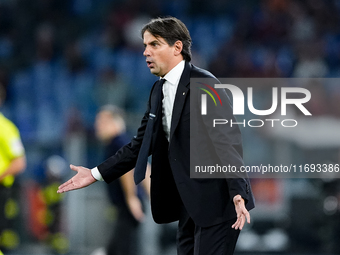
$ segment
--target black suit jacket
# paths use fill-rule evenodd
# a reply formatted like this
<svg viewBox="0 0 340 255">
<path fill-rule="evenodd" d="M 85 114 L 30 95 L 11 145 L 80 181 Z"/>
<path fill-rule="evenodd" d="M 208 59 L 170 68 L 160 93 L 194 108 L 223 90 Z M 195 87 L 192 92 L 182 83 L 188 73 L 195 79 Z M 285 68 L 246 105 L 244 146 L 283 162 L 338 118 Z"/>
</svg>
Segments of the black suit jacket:
<svg viewBox="0 0 340 255">
<path fill-rule="evenodd" d="M 149 153 L 152 157 L 151 184 L 151 207 L 154 220 L 158 223 L 166 223 L 178 220 L 180 209 L 183 204 L 191 217 L 198 226 L 205 227 L 215 225 L 236 217 L 235 207 L 232 200 L 235 195 L 240 194 L 245 200 L 248 211 L 254 207 L 254 201 L 248 178 L 200 179 L 190 179 L 190 78 L 213 78 L 217 80 L 211 73 L 186 62 L 185 67 L 178 86 L 173 110 L 169 143 L 165 137 L 161 122 L 162 114 L 157 114 L 154 120 L 157 128 L 154 129 Z M 157 95 L 155 83 L 151 90 L 146 112 L 142 120 L 136 136 L 132 139 L 130 143 L 122 148 L 114 155 L 97 167 L 105 181 L 109 183 L 135 167 L 139 152 L 150 113 L 154 114 L 156 110 Z M 227 144 L 221 149 L 217 149 L 214 153 L 214 158 L 218 159 L 220 164 L 242 165 L 242 145 L 239 127 L 235 127 L 224 135 Z M 209 139 L 220 139 L 219 134 L 214 137 L 206 138 L 207 146 L 203 146 L 200 150 L 209 150 Z M 224 90 L 219 92 L 222 99 L 230 101 Z M 231 106 L 229 106 L 227 115 L 233 118 Z M 203 127 L 205 119 L 201 119 Z"/>
</svg>

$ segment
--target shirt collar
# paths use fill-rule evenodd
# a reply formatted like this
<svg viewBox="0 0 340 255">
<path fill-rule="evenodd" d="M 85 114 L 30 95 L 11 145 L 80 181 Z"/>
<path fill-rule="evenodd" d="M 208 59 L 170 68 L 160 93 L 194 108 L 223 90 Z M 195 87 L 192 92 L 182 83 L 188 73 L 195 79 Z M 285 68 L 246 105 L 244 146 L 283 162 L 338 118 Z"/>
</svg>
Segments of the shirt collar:
<svg viewBox="0 0 340 255">
<path fill-rule="evenodd" d="M 183 72 L 185 65 L 185 61 L 183 60 L 179 63 L 164 76 L 163 79 L 164 79 L 173 85 L 175 85 L 179 83 L 179 80 Z"/>
</svg>

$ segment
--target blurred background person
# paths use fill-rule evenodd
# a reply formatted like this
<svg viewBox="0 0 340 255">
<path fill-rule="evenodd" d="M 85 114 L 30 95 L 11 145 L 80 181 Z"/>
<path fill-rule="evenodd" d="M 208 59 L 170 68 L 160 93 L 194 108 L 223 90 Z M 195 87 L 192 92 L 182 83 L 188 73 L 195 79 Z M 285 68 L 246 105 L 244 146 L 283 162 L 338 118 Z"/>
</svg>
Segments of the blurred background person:
<svg viewBox="0 0 340 255">
<path fill-rule="evenodd" d="M 0 5 L 0 83 L 6 87 L 7 94 L 5 103 L 1 108 L 2 114 L 15 123 L 19 130 L 27 158 L 27 167 L 14 184 L 19 180 L 24 189 L 17 190 L 24 201 L 20 215 L 25 223 L 20 226 L 20 246 L 14 253 L 25 255 L 51 254 L 44 241 L 37 240 L 30 227 L 36 223 L 29 217 L 31 205 L 25 187 L 31 185 L 30 180 L 44 184 L 44 175 L 35 172 L 45 170 L 42 164 L 52 155 L 60 155 L 68 162 L 77 162 L 94 166 L 102 157 L 99 152 L 97 140 L 93 135 L 93 124 L 100 105 L 111 103 L 125 110 L 127 130 L 133 132 L 139 125 L 139 116 L 144 113 L 145 105 L 154 76 L 148 72 L 141 49 L 139 28 L 151 17 L 174 16 L 180 18 L 188 25 L 193 41 L 193 64 L 207 69 L 219 77 L 279 77 L 283 78 L 302 77 L 313 77 L 336 78 L 317 88 L 308 87 L 312 94 L 312 99 L 306 108 L 312 112 L 314 122 L 309 124 L 303 133 L 309 136 L 303 144 L 292 141 L 291 137 L 268 136 L 262 129 L 243 128 L 242 133 L 244 144 L 244 154 L 247 165 L 259 165 L 263 163 L 282 164 L 283 160 L 298 165 L 302 163 L 340 163 L 340 145 L 337 125 L 340 121 L 340 87 L 338 83 L 340 72 L 340 0 L 281 0 L 201 1 L 185 0 L 158 1 L 116 0 L 1 0 Z M 283 254 L 340 254 L 340 191 L 339 178 L 327 179 L 296 178 L 271 180 L 251 179 L 258 206 L 253 212 L 253 224 L 240 235 L 237 251 L 243 254 L 266 254 L 279 252 Z M 64 198 L 62 204 L 62 226 L 68 238 L 70 254 L 90 254 L 96 247 L 105 245 L 111 230 L 107 221 L 94 221 L 93 217 L 105 218 L 107 202 L 101 195 L 106 186 L 96 185 L 91 190 L 85 189 Z M 141 225 L 143 247 L 145 255 L 176 255 L 175 245 L 167 245 L 165 250 L 160 250 L 157 240 L 162 235 L 146 214 L 145 223 Z M 272 94 L 260 89 L 258 94 L 254 86 L 254 104 L 263 110 L 272 103 Z M 305 147 L 313 139 L 317 140 L 313 146 Z M 323 139 L 327 135 L 333 141 L 328 143 Z M 327 132 L 330 127 L 334 132 Z"/>
<path fill-rule="evenodd" d="M 23 187 L 25 195 L 26 215 L 29 219 L 27 225 L 31 239 L 39 242 L 44 245 L 46 252 L 56 254 L 64 254 L 68 252 L 69 244 L 66 234 L 63 228 L 62 201 L 63 196 L 55 195 L 54 188 L 59 186 L 66 173 L 65 171 L 67 166 L 65 159 L 58 155 L 51 155 L 41 163 L 41 165 L 36 171 L 36 178 L 25 183 L 27 184 Z"/>
<path fill-rule="evenodd" d="M 133 177 L 133 171 L 130 171 L 119 179 L 107 185 L 108 195 L 111 203 L 116 207 L 117 215 L 113 232 L 106 249 L 106 253 L 109 255 L 127 255 L 138 254 L 138 230 L 140 224 L 143 220 L 145 216 L 143 210 L 142 197 L 143 199 L 143 192 L 140 187 L 135 185 Z M 130 140 L 126 132 L 126 130 L 123 111 L 114 105 L 106 105 L 101 108 L 96 117 L 95 126 L 96 137 L 105 145 L 105 159 L 115 154 L 123 145 L 127 144 Z M 150 179 L 148 177 L 142 184 L 146 195 L 149 196 Z"/>
<path fill-rule="evenodd" d="M 11 250 L 17 248 L 19 244 L 19 236 L 14 225 L 18 217 L 19 211 L 19 204 L 17 198 L 17 187 L 14 188 L 15 176 L 21 173 L 25 169 L 26 165 L 25 151 L 20 136 L 19 131 L 15 125 L 0 112 L 0 249 L 4 251 Z M 5 99 L 5 89 L 0 83 L 0 107 Z"/>
</svg>

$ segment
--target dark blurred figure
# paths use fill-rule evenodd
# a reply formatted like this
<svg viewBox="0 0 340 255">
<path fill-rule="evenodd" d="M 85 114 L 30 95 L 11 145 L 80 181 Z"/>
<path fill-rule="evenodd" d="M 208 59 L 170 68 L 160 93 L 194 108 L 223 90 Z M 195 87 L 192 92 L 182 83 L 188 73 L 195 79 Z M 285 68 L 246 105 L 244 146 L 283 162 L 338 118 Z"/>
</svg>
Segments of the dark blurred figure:
<svg viewBox="0 0 340 255">
<path fill-rule="evenodd" d="M 17 248 L 20 243 L 19 235 L 15 229 L 15 224 L 19 215 L 19 204 L 17 198 L 17 193 L 18 187 L 14 184 L 15 180 L 15 176 L 22 172 L 26 166 L 25 150 L 22 144 L 19 132 L 16 126 L 0 112 L 0 242 L 0 249 L 5 252 Z M 5 90 L 1 83 L 0 86 L 0 107 L 5 99 Z"/>
<path fill-rule="evenodd" d="M 62 229 L 62 205 L 61 201 L 63 197 L 55 194 L 55 190 L 61 182 L 64 177 L 67 165 L 65 159 L 58 155 L 51 155 L 45 160 L 40 169 L 39 177 L 36 178 L 41 180 L 38 182 L 31 180 L 27 186 L 25 192 L 27 199 L 27 204 L 28 208 L 27 212 L 28 220 L 28 226 L 31 235 L 35 240 L 46 243 L 49 249 L 52 254 L 66 254 L 69 250 L 69 243 L 67 238 Z"/>
<path fill-rule="evenodd" d="M 107 247 L 107 255 L 128 255 L 137 254 L 138 234 L 138 230 L 140 223 L 144 218 L 141 191 L 138 186 L 135 185 L 133 177 L 133 171 L 130 171 L 119 179 L 114 181 L 108 185 L 108 193 L 110 200 L 117 210 L 117 217 L 112 236 Z M 96 117 L 95 127 L 96 135 L 105 145 L 105 159 L 115 154 L 121 147 L 129 142 L 129 138 L 125 132 L 125 123 L 122 111 L 118 108 L 112 105 L 107 105 L 102 107 Z M 149 191 L 150 183 L 144 181 L 142 184 L 147 194 L 149 195 Z"/>
</svg>

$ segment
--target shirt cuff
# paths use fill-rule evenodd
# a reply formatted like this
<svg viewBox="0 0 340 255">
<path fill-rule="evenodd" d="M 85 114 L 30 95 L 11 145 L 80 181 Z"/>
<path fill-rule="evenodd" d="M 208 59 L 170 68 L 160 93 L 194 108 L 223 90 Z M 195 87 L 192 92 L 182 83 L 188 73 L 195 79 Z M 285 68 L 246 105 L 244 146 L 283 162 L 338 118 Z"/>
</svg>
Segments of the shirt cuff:
<svg viewBox="0 0 340 255">
<path fill-rule="evenodd" d="M 91 168 L 91 173 L 94 178 L 98 181 L 104 181 L 103 177 L 102 176 L 97 167 L 96 167 L 92 169 Z"/>
</svg>

